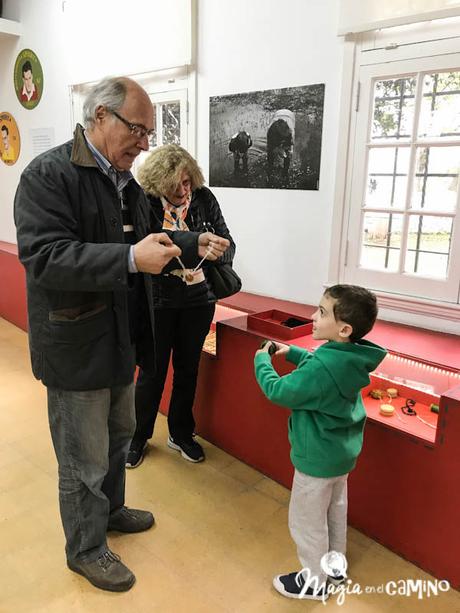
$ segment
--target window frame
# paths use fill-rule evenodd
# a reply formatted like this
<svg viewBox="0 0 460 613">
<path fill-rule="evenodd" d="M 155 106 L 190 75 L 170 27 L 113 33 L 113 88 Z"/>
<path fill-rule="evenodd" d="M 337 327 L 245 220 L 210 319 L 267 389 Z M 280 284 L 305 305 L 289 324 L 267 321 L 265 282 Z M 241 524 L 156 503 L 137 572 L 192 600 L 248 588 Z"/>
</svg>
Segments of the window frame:
<svg viewBox="0 0 460 613">
<path fill-rule="evenodd" d="M 445 20 L 434 24 L 417 24 L 411 27 L 394 28 L 347 37 L 344 42 L 344 65 L 341 102 L 341 115 L 336 172 L 336 182 L 328 281 L 325 286 L 340 282 L 353 282 L 350 274 L 351 260 L 357 261 L 356 237 L 362 235 L 349 231 L 354 209 L 361 211 L 361 200 L 355 208 L 351 206 L 358 163 L 361 184 L 359 189 L 364 189 L 365 176 L 367 165 L 366 160 L 360 161 L 356 159 L 359 146 L 358 121 L 363 110 L 368 113 L 367 122 L 372 111 L 372 90 L 364 91 L 361 81 L 363 70 L 372 71 L 376 69 L 380 78 L 414 71 L 401 69 L 402 63 L 426 62 L 427 66 L 422 68 L 421 72 L 429 71 L 428 61 L 434 66 L 437 61 L 440 69 L 449 68 L 446 56 L 460 53 L 459 20 Z M 404 323 L 410 323 L 458 333 L 460 318 L 460 262 L 453 262 L 458 281 L 450 302 L 446 302 L 439 291 L 428 297 L 416 292 L 405 292 L 405 288 L 392 288 L 388 284 L 374 289 L 387 318 Z M 369 277 L 360 279 L 360 283 L 371 287 L 376 285 L 374 277 L 376 271 L 370 271 Z M 456 242 L 460 243 L 460 210 L 457 210 L 457 219 L 455 228 Z M 451 64 L 457 68 L 460 64 L 457 60 Z M 407 315 L 412 313 L 416 315 L 415 319 Z M 384 70 L 377 70 L 379 66 L 385 66 Z M 417 279 L 423 283 L 424 279 Z"/>
<path fill-rule="evenodd" d="M 186 87 L 170 89 L 163 91 L 158 91 L 158 86 L 153 85 L 145 87 L 155 109 L 156 122 L 157 140 L 155 147 L 150 147 L 149 151 L 141 152 L 134 162 L 132 172 L 136 176 L 138 170 L 145 160 L 149 153 L 159 146 L 164 144 L 161 137 L 163 123 L 162 125 L 161 109 L 164 104 L 175 102 L 179 102 L 180 108 L 180 146 L 190 151 L 188 144 L 189 135 L 188 90 Z"/>
<path fill-rule="evenodd" d="M 445 280 L 407 273 L 398 273 L 359 267 L 360 258 L 363 218 L 362 211 L 373 211 L 372 207 L 361 207 L 366 189 L 368 155 L 371 148 L 384 147 L 388 145 L 368 140 L 368 127 L 372 121 L 373 101 L 373 84 L 377 81 L 394 78 L 416 75 L 436 70 L 447 70 L 451 67 L 458 70 L 460 66 L 460 53 L 427 59 L 412 59 L 392 63 L 389 68 L 386 63 L 360 67 L 361 107 L 357 112 L 353 167 L 353 173 L 350 184 L 350 201 L 355 206 L 349 206 L 348 216 L 347 237 L 349 243 L 347 257 L 343 267 L 343 277 L 345 282 L 363 285 L 371 289 L 406 295 L 411 297 L 432 299 L 438 296 L 441 302 L 458 303 L 460 276 L 460 208 L 457 195 L 457 209 L 451 234 L 452 240 L 449 268 L 449 277 Z M 393 213 L 402 215 L 404 229 L 412 215 L 423 213 L 423 209 L 412 209 L 408 206 L 394 209 Z M 397 143 L 402 147 L 416 148 L 423 141 L 419 138 L 417 144 L 406 142 Z M 413 169 L 413 165 L 408 170 L 408 189 L 410 198 Z M 404 257 L 407 236 L 405 232 L 402 237 L 401 249 L 401 257 Z M 444 142 L 441 146 L 452 146 L 452 140 Z M 426 211 L 426 215 L 434 215 L 431 211 Z M 455 144 L 460 145 L 460 139 L 456 139 Z"/>
</svg>

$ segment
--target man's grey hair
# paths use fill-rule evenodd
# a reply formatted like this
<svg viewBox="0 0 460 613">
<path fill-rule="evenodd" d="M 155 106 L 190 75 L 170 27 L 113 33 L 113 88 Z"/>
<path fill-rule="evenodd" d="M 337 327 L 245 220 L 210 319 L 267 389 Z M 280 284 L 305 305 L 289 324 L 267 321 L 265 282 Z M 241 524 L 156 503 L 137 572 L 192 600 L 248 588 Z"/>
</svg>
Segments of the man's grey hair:
<svg viewBox="0 0 460 613">
<path fill-rule="evenodd" d="M 97 107 L 102 105 L 108 109 L 116 111 L 121 108 L 125 100 L 127 91 L 127 87 L 125 79 L 121 77 L 112 77 L 104 79 L 95 85 L 89 93 L 86 98 L 83 105 L 83 121 L 84 127 L 88 129 L 94 126 L 95 120 L 95 115 Z"/>
</svg>

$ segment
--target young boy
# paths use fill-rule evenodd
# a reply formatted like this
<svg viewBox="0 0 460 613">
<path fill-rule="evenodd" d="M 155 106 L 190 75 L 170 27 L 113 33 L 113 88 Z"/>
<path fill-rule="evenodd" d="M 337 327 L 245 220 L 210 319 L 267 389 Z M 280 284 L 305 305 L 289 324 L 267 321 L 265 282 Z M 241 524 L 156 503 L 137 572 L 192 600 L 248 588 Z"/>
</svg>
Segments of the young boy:
<svg viewBox="0 0 460 613">
<path fill-rule="evenodd" d="M 335 285 L 326 290 L 313 317 L 313 339 L 327 341 L 312 353 L 295 346 L 289 346 L 276 342 L 276 355 L 283 355 L 298 368 L 281 378 L 272 367 L 268 343 L 255 354 L 255 372 L 258 383 L 269 400 L 292 410 L 289 420 L 289 438 L 291 445 L 291 457 L 295 470 L 289 510 L 289 526 L 292 538 L 296 544 L 302 570 L 275 577 L 272 584 L 284 596 L 294 598 L 323 599 L 327 597 L 327 576 L 320 564 L 322 557 L 330 551 L 345 555 L 347 522 L 347 475 L 354 467 L 362 447 L 365 416 L 360 390 L 369 383 L 369 372 L 373 371 L 387 354 L 383 348 L 361 338 L 373 328 L 377 314 L 376 296 L 364 288 L 351 285 Z M 330 579 L 335 585 L 340 581 Z"/>
</svg>

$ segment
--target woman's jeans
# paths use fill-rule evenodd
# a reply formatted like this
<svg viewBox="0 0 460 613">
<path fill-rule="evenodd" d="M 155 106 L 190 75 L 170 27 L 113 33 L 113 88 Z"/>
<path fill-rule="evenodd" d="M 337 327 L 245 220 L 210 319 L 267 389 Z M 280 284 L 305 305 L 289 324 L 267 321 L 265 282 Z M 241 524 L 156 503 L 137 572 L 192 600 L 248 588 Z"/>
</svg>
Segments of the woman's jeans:
<svg viewBox="0 0 460 613">
<path fill-rule="evenodd" d="M 155 338 L 154 345 L 156 370 L 154 374 L 141 369 L 136 383 L 135 400 L 137 425 L 134 440 L 143 441 L 151 438 L 166 379 L 170 357 L 172 350 L 173 376 L 173 387 L 169 406 L 168 419 L 169 433 L 175 441 L 187 441 L 191 439 L 195 426 L 192 410 L 195 395 L 198 371 L 202 348 L 213 318 L 215 307 L 215 303 L 197 307 L 187 308 L 160 309 L 155 311 L 154 326 Z"/>
<path fill-rule="evenodd" d="M 124 386 L 88 391 L 70 391 L 48 388 L 48 408 L 50 428 L 59 470 L 59 499 L 61 516 L 66 539 L 66 554 L 69 561 L 79 560 L 92 561 L 107 549 L 106 534 L 109 514 L 124 505 L 125 483 L 125 463 L 131 439 L 135 428 L 133 394 L 135 385 Z"/>
</svg>

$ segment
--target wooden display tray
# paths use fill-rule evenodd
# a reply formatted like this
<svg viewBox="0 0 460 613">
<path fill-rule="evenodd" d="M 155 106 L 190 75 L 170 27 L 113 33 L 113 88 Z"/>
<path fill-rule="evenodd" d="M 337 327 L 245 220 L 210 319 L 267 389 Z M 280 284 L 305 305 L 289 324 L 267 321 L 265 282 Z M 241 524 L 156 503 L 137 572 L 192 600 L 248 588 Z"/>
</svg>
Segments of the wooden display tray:
<svg viewBox="0 0 460 613">
<path fill-rule="evenodd" d="M 285 340 L 290 340 L 311 334 L 312 330 L 312 320 L 274 309 L 248 315 L 247 322 L 247 328 L 255 330 L 267 336 Z M 299 325 L 291 326 L 282 323 L 291 318 L 305 323 Z"/>
<path fill-rule="evenodd" d="M 430 407 L 432 403 L 439 405 L 440 397 L 423 391 L 413 389 L 409 387 L 375 375 L 371 375 L 371 383 L 362 390 L 362 396 L 367 416 L 373 420 L 391 428 L 395 428 L 408 434 L 431 443 L 435 443 L 438 421 L 438 414 L 431 412 Z M 390 387 L 398 389 L 398 396 L 390 401 L 386 396 L 381 400 L 370 397 L 369 392 L 376 388 L 385 390 Z M 403 413 L 401 408 L 409 397 L 417 402 L 414 408 L 419 416 L 427 423 L 422 422 L 414 415 L 410 416 Z M 395 408 L 395 412 L 392 416 L 381 415 L 380 410 L 380 404 L 392 404 Z"/>
</svg>

